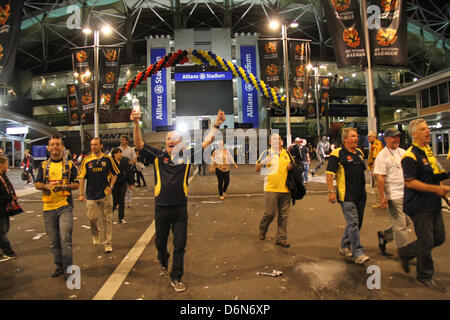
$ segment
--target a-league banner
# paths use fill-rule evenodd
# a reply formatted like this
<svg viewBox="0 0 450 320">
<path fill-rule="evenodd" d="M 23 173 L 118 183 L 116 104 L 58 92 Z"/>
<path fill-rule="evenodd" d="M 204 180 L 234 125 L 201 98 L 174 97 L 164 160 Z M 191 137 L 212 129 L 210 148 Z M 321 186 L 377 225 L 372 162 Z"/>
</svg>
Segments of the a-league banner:
<svg viewBox="0 0 450 320">
<path fill-rule="evenodd" d="M 94 61 L 93 48 L 81 48 L 79 49 L 72 49 L 73 72 L 78 74 L 78 85 L 82 83 L 88 83 L 93 80 L 94 66 Z"/>
<path fill-rule="evenodd" d="M 258 92 L 254 86 L 246 82 L 241 79 L 242 99 L 243 123 L 249 123 L 253 124 L 253 128 L 258 128 L 259 124 L 258 117 Z M 241 63 L 241 67 L 249 73 L 255 74 L 257 73 L 256 62 L 256 46 L 240 46 Z"/>
<path fill-rule="evenodd" d="M 361 19 L 359 3 L 358 0 L 322 0 L 324 5 L 329 33 L 330 33 L 333 43 L 333 47 L 338 67 L 354 65 L 362 66 L 366 66 L 367 64 L 364 36 Z"/>
<path fill-rule="evenodd" d="M 84 114 L 86 114 L 93 113 L 95 107 L 94 102 L 95 90 L 95 86 L 93 82 L 88 82 L 90 83 L 79 83 L 77 86 L 77 100 L 79 107 L 80 112 Z"/>
<path fill-rule="evenodd" d="M 167 80 L 166 73 L 168 69 L 164 68 L 156 73 L 158 74 L 151 77 L 151 89 L 152 121 L 152 130 L 155 131 L 157 127 L 164 126 L 168 126 L 167 105 Z M 152 48 L 150 54 L 151 64 L 157 63 L 156 62 L 166 55 L 166 48 Z"/>
<path fill-rule="evenodd" d="M 0 0 L 0 83 L 9 83 L 12 79 L 15 63 L 17 47 L 19 40 L 20 29 L 23 12 L 23 0 Z"/>
<path fill-rule="evenodd" d="M 119 64 L 120 48 L 102 48 L 100 51 L 99 74 L 100 74 L 99 97 L 100 97 L 99 108 L 101 110 L 109 110 L 113 105 L 114 101 L 115 93 L 117 86 L 119 76 L 120 66 Z"/>
<path fill-rule="evenodd" d="M 373 64 L 382 65 L 395 65 L 408 66 L 407 25 L 406 0 L 394 0 L 390 1 L 382 0 L 376 0 L 371 3 L 377 6 L 381 9 L 381 15 L 379 20 L 374 19 L 369 16 L 368 21 L 370 44 L 371 53 Z"/>
<path fill-rule="evenodd" d="M 308 98 L 306 102 L 307 104 L 307 108 L 305 116 L 307 120 L 308 119 L 316 118 L 316 100 L 315 96 L 316 94 L 315 89 L 316 91 L 315 84 L 315 77 L 310 75 L 308 78 L 308 87 L 307 85 L 308 91 L 307 96 Z"/>
<path fill-rule="evenodd" d="M 290 106 L 293 108 L 300 108 L 304 113 L 306 109 L 306 98 L 308 94 L 308 86 L 306 80 L 308 76 L 309 71 L 307 70 L 307 66 L 310 62 L 310 43 L 296 40 L 292 40 L 289 44 L 290 44 L 290 58 L 292 70 L 291 74 L 290 89 Z"/>
<path fill-rule="evenodd" d="M 334 78 L 325 76 L 320 76 L 319 79 L 320 86 L 319 99 L 319 108 L 320 116 L 325 116 L 328 111 L 329 96 L 329 92 L 331 85 L 332 79 Z"/>
<path fill-rule="evenodd" d="M 67 105 L 67 111 L 70 124 L 72 124 L 76 125 L 80 123 L 80 113 L 78 107 L 77 97 L 76 90 L 76 85 L 74 84 L 68 84 L 67 86 L 66 84 Z"/>
<path fill-rule="evenodd" d="M 261 75 L 261 79 L 268 85 L 274 89 L 278 92 L 283 83 L 283 76 L 282 61 L 283 57 L 282 48 L 282 40 L 258 40 L 260 60 Z"/>
</svg>

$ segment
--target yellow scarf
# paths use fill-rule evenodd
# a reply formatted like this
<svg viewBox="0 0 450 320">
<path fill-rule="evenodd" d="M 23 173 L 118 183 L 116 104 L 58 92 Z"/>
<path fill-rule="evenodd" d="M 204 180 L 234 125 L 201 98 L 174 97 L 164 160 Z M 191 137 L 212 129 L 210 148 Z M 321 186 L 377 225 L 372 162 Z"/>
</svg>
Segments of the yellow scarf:
<svg viewBox="0 0 450 320">
<path fill-rule="evenodd" d="M 435 157 L 434 158 L 433 152 L 430 146 L 428 145 L 427 145 L 424 147 L 419 146 L 416 142 L 412 142 L 414 143 L 412 144 L 421 150 L 424 151 L 425 155 L 426 155 L 427 159 L 431 166 L 434 174 L 440 174 L 445 172 L 445 170 L 443 170 Z"/>
</svg>

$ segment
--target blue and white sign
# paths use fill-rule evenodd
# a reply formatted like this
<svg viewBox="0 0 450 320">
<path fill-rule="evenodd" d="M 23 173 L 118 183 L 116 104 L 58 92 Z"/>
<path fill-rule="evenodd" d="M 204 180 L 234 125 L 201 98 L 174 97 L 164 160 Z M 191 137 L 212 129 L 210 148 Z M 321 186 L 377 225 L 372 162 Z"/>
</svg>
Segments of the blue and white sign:
<svg viewBox="0 0 450 320">
<path fill-rule="evenodd" d="M 242 93 L 243 123 L 252 123 L 254 128 L 258 128 L 259 124 L 258 117 L 258 93 L 255 87 L 241 79 Z M 241 60 L 241 67 L 249 73 L 253 73 L 255 76 L 257 71 L 256 66 L 256 46 L 240 46 Z"/>
<path fill-rule="evenodd" d="M 166 69 L 164 68 L 151 77 L 151 94 L 152 116 L 152 131 L 156 131 L 156 127 L 164 126 L 168 125 L 167 106 L 167 82 Z M 166 48 L 152 48 L 150 53 L 151 57 L 151 64 L 155 63 L 166 55 Z"/>
<path fill-rule="evenodd" d="M 201 72 L 197 73 L 175 73 L 175 81 L 201 81 L 222 80 L 232 80 L 232 73 L 230 72 Z"/>
</svg>

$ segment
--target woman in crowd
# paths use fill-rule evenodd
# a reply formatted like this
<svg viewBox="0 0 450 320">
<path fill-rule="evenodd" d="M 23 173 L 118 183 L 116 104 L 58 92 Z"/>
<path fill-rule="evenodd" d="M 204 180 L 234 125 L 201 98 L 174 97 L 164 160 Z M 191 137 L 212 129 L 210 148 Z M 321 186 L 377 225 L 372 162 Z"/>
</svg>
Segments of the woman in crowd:
<svg viewBox="0 0 450 320">
<path fill-rule="evenodd" d="M 120 224 L 125 224 L 126 222 L 124 218 L 125 204 L 125 196 L 128 188 L 132 189 L 133 185 L 133 178 L 128 158 L 122 156 L 122 150 L 119 148 L 114 148 L 111 153 L 112 156 L 117 166 L 120 169 L 120 173 L 117 175 L 117 179 L 112 192 L 113 198 L 113 213 L 118 205 L 118 218 Z"/>
<path fill-rule="evenodd" d="M 33 171 L 34 169 L 34 159 L 29 152 L 29 150 L 25 150 L 25 155 L 22 162 L 22 166 L 24 170 L 25 175 L 27 184 L 31 183 L 31 181 L 35 182 L 35 179 Z M 30 176 L 31 174 L 31 178 Z"/>
<path fill-rule="evenodd" d="M 146 187 L 146 182 L 143 173 L 142 173 L 145 166 L 143 162 L 141 161 L 143 161 L 140 156 L 140 151 L 136 149 L 137 162 L 136 163 L 134 166 L 134 171 L 136 175 L 136 179 L 135 180 L 137 183 L 137 187 L 141 187 L 141 180 L 142 178 L 143 186 L 144 187 Z"/>
<path fill-rule="evenodd" d="M 15 193 L 14 189 L 11 183 L 6 175 L 8 168 L 8 160 L 6 157 L 0 156 L 0 247 L 3 252 L 3 259 L 14 259 L 18 257 L 16 253 L 12 250 L 11 244 L 7 237 L 8 232 L 10 227 L 10 217 L 7 211 L 7 207 L 13 200 L 17 200 L 18 198 Z"/>
<path fill-rule="evenodd" d="M 227 189 L 229 185 L 230 179 L 230 164 L 234 164 L 237 169 L 238 167 L 231 154 L 224 146 L 223 141 L 219 141 L 219 145 L 218 149 L 214 150 L 212 154 L 212 163 L 215 167 L 216 175 L 218 179 L 218 186 L 220 199 L 222 200 L 225 198 Z"/>
</svg>

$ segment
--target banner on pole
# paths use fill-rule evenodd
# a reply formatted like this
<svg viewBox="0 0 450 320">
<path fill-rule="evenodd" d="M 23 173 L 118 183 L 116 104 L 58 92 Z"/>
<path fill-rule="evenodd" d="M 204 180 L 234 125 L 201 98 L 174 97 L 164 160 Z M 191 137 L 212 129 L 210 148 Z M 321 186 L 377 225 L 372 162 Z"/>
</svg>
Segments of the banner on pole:
<svg viewBox="0 0 450 320">
<path fill-rule="evenodd" d="M 279 92 L 283 82 L 282 76 L 283 72 L 282 55 L 282 40 L 258 40 L 260 60 L 261 78 L 266 84 L 274 89 Z"/>
<path fill-rule="evenodd" d="M 367 66 L 366 52 L 359 5 L 357 0 L 323 0 L 328 27 L 333 43 L 333 47 L 338 67 L 354 65 Z"/>
<path fill-rule="evenodd" d="M 20 29 L 23 11 L 23 0 L 7 1 L 9 0 L 0 0 L 0 83 L 9 83 L 12 79 L 14 71 L 17 47 L 19 40 Z"/>
<path fill-rule="evenodd" d="M 79 109 L 82 114 L 83 117 L 85 113 L 86 114 L 93 113 L 95 107 L 94 103 L 95 89 L 95 85 L 92 81 L 88 83 L 78 83 L 76 92 L 78 104 L 80 106 Z"/>
<path fill-rule="evenodd" d="M 258 93 L 256 88 L 252 85 L 240 79 L 242 91 L 242 101 L 243 123 L 249 123 L 253 124 L 253 128 L 259 128 L 258 111 Z M 249 73 L 255 74 L 257 73 L 256 62 L 256 46 L 240 46 L 241 62 L 241 67 Z"/>
<path fill-rule="evenodd" d="M 320 116 L 324 116 L 326 115 L 328 111 L 329 97 L 329 92 L 331 84 L 333 78 L 328 76 L 320 76 L 319 79 L 320 86 L 319 97 L 319 112 Z"/>
<path fill-rule="evenodd" d="M 94 63 L 94 59 L 93 48 L 78 48 L 72 50 L 73 71 L 75 76 L 78 82 L 77 86 L 82 83 L 88 83 L 92 81 L 93 77 Z"/>
<path fill-rule="evenodd" d="M 370 47 L 373 64 L 384 65 L 407 66 L 408 62 L 407 29 L 406 0 L 395 0 L 391 1 L 381 0 L 372 1 L 373 6 L 377 7 L 381 10 L 380 19 L 376 20 L 370 19 L 368 24 L 369 28 Z"/>
<path fill-rule="evenodd" d="M 81 116 L 78 107 L 76 88 L 75 84 L 68 84 L 67 86 L 66 84 L 67 105 L 67 110 L 69 123 L 74 125 L 78 125 L 79 124 L 81 119 L 80 118 Z"/>
<path fill-rule="evenodd" d="M 167 69 L 163 68 L 155 75 L 151 77 L 151 87 L 152 127 L 152 131 L 156 131 L 156 127 L 164 126 L 168 126 L 167 103 L 167 80 L 166 75 Z M 152 48 L 150 52 L 151 64 L 155 63 L 159 60 L 166 55 L 166 48 Z"/>
<path fill-rule="evenodd" d="M 99 99 L 100 97 L 99 106 L 99 110 L 109 110 L 113 105 L 114 101 L 115 93 L 117 89 L 117 85 L 119 76 L 120 66 L 119 64 L 120 48 L 102 48 L 100 51 L 99 74 L 100 74 L 99 81 Z"/>
<path fill-rule="evenodd" d="M 292 40 L 289 44 L 291 65 L 291 80 L 289 85 L 290 91 L 290 99 L 291 115 L 293 115 L 292 109 L 300 109 L 302 113 L 306 114 L 306 98 L 308 95 L 308 88 L 307 81 L 309 70 L 308 72 L 307 66 L 310 62 L 310 43 L 296 40 Z"/>
</svg>

